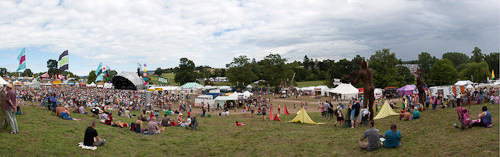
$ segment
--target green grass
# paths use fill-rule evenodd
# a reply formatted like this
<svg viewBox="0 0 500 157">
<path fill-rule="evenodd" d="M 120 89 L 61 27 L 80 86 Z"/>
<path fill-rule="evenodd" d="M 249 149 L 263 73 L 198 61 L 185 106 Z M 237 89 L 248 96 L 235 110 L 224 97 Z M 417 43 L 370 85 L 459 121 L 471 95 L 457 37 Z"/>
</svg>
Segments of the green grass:
<svg viewBox="0 0 500 157">
<path fill-rule="evenodd" d="M 176 127 L 167 127 L 165 132 L 154 136 L 140 134 L 132 132 L 127 129 L 98 124 L 96 128 L 100 137 L 107 140 L 106 145 L 94 151 L 80 149 L 76 144 L 83 141 L 84 131 L 91 121 L 97 118 L 90 115 L 70 114 L 72 116 L 83 120 L 81 121 L 68 121 L 54 116 L 49 112 L 39 107 L 34 106 L 22 108 L 26 115 L 18 115 L 17 118 L 21 134 L 15 135 L 10 135 L 4 130 L 0 132 L 0 156 L 366 156 L 499 156 L 499 105 L 488 105 L 494 119 L 493 128 L 475 128 L 464 130 L 456 129 L 452 126 L 455 122 L 456 117 L 455 108 L 421 112 L 421 119 L 409 121 L 400 121 L 396 115 L 376 121 L 376 127 L 382 132 L 388 130 L 391 122 L 396 122 L 402 134 L 402 147 L 394 149 L 382 148 L 373 152 L 369 152 L 359 149 L 358 141 L 367 126 L 353 129 L 332 126 L 335 120 L 326 120 L 317 112 L 309 112 L 310 117 L 315 121 L 327 123 L 323 125 L 316 125 L 289 123 L 285 122 L 292 119 L 296 115 L 280 115 L 282 122 L 265 120 L 258 118 L 244 118 L 240 115 L 232 115 L 228 117 L 216 117 L 213 112 L 211 118 L 199 118 L 200 127 L 196 132 Z M 115 121 L 134 122 L 135 118 L 118 117 L 114 110 Z M 471 115 L 474 119 L 481 109 L 481 105 L 473 105 Z M 293 104 L 287 104 L 290 113 L 295 113 L 298 109 L 293 109 Z M 235 121 L 239 121 L 247 125 L 240 127 L 235 127 Z M 276 104 L 280 102 L 272 101 Z"/>
<path fill-rule="evenodd" d="M 164 73 L 160 76 L 167 78 L 169 83 L 168 85 L 178 86 L 179 84 L 175 82 L 175 74 L 173 73 Z M 153 84 L 162 85 L 166 85 L 158 82 L 158 77 L 159 79 L 158 75 L 150 75 L 152 76 L 147 76 L 147 78 L 151 78 Z"/>
<path fill-rule="evenodd" d="M 324 80 L 321 80 L 317 81 L 309 81 L 295 82 L 297 83 L 297 87 L 305 87 L 314 86 L 325 85 L 325 81 Z"/>
</svg>

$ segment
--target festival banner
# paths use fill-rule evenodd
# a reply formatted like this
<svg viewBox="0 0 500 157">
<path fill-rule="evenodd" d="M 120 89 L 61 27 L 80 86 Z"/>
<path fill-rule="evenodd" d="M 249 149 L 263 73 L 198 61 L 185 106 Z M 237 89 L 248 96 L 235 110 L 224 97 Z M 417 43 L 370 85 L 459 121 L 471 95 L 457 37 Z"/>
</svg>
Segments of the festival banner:
<svg viewBox="0 0 500 157">
<path fill-rule="evenodd" d="M 17 59 L 19 62 L 19 66 L 17 70 L 15 71 L 18 72 L 22 70 L 26 69 L 26 64 L 25 60 L 26 62 L 25 53 L 25 48 L 23 48 L 20 54 Z"/>
<path fill-rule="evenodd" d="M 59 62 L 59 70 L 62 71 L 68 70 L 69 67 L 69 63 L 68 50 L 65 50 L 59 57 L 58 64 Z"/>
</svg>

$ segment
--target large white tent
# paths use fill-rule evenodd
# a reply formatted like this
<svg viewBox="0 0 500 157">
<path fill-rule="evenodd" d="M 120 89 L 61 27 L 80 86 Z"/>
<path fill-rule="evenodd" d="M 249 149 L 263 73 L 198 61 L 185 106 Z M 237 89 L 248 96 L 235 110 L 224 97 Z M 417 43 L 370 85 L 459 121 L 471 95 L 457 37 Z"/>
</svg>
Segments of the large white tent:
<svg viewBox="0 0 500 157">
<path fill-rule="evenodd" d="M 333 89 L 328 92 L 341 95 L 341 99 L 347 99 L 355 97 L 357 97 L 359 90 L 353 86 L 349 83 L 349 84 L 342 83 Z"/>
<path fill-rule="evenodd" d="M 458 86 L 467 86 L 472 84 L 474 83 L 468 80 L 461 80 L 463 81 L 458 81 L 453 85 Z"/>
<path fill-rule="evenodd" d="M 5 81 L 1 76 L 0 79 L 0 85 L 3 85 L 10 84 L 6 81 Z"/>
<path fill-rule="evenodd" d="M 213 105 L 213 108 L 217 108 L 215 107 L 219 106 L 223 107 L 226 101 L 237 100 L 238 100 L 238 95 L 233 93 L 234 94 L 232 94 L 228 96 L 219 96 L 214 99 L 215 103 L 215 105 Z"/>
</svg>

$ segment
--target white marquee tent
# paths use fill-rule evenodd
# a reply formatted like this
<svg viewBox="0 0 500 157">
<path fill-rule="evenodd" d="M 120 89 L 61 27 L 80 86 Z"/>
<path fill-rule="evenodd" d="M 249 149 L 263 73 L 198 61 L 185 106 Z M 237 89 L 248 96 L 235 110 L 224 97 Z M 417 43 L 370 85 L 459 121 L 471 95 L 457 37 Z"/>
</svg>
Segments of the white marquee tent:
<svg viewBox="0 0 500 157">
<path fill-rule="evenodd" d="M 342 83 L 333 89 L 329 91 L 330 93 L 339 94 L 341 95 L 341 99 L 347 99 L 355 97 L 357 97 L 359 90 L 353 86 L 349 83 L 349 84 Z"/>
<path fill-rule="evenodd" d="M 0 85 L 3 85 L 10 84 L 6 81 L 5 81 L 1 76 L 0 79 Z"/>
<path fill-rule="evenodd" d="M 468 80 L 461 80 L 463 81 L 458 81 L 453 85 L 458 86 L 467 86 L 472 84 L 474 83 Z"/>
</svg>

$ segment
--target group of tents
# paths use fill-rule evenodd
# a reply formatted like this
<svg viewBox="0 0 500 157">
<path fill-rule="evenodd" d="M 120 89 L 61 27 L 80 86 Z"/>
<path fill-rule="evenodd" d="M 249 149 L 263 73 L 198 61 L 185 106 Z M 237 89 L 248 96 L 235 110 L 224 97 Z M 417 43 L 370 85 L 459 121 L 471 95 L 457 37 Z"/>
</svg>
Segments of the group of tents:
<svg viewBox="0 0 500 157">
<path fill-rule="evenodd" d="M 325 124 L 323 123 L 317 123 L 312 120 L 309 116 L 304 108 L 301 108 L 297 113 L 296 117 L 290 121 L 287 122 L 291 122 L 304 123 L 311 124 Z M 389 104 L 386 100 L 384 104 L 381 108 L 378 113 L 374 118 L 375 119 L 381 119 L 386 117 L 395 115 L 399 115 L 399 113 L 398 113 L 393 110 L 392 109 Z"/>
</svg>

